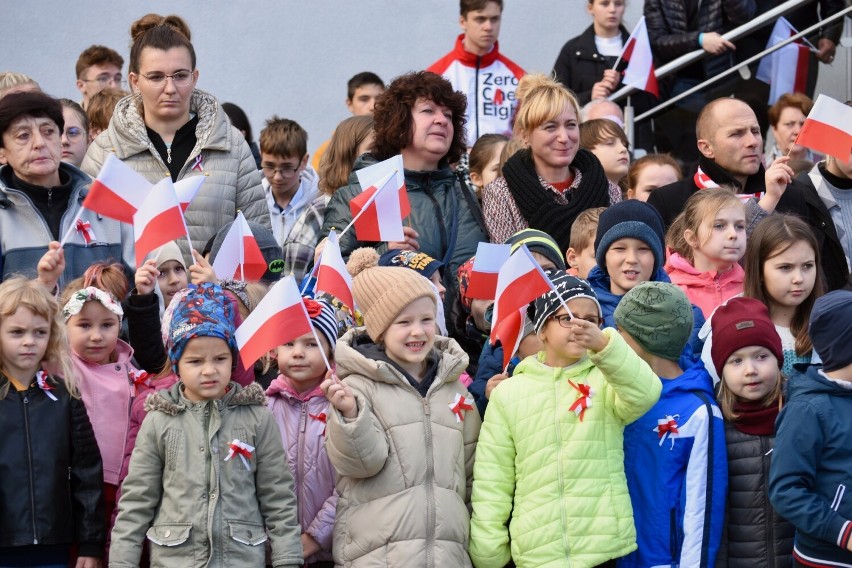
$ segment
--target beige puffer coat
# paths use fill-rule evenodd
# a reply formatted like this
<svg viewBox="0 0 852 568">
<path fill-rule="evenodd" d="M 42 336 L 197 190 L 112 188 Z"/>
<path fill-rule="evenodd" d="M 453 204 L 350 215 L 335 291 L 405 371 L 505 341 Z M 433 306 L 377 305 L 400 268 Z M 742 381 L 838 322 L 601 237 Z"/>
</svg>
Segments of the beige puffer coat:
<svg viewBox="0 0 852 568">
<path fill-rule="evenodd" d="M 367 358 L 353 347 L 366 334 L 362 327 L 349 332 L 338 342 L 335 354 L 338 376 L 354 390 L 359 414 L 350 421 L 331 407 L 326 445 L 327 453 L 338 474 L 337 486 L 339 494 L 333 549 L 335 564 L 349 568 L 389 566 L 462 568 L 472 566 L 467 551 L 469 532 L 469 509 L 475 448 L 480 426 L 480 417 L 475 408 L 462 412 L 464 419 L 458 421 L 450 406 L 457 394 L 473 399 L 458 379 L 468 364 L 468 357 L 453 339 L 436 337 L 435 350 L 440 357 L 436 377 L 424 399 L 401 373 L 388 362 Z"/>
<path fill-rule="evenodd" d="M 268 211 L 261 183 L 262 175 L 243 136 L 231 124 L 218 101 L 210 94 L 196 89 L 192 94 L 191 109 L 199 118 L 196 134 L 197 142 L 178 178 L 183 179 L 197 174 L 208 177 L 185 214 L 194 247 L 201 251 L 205 244 L 221 227 L 234 219 L 238 210 L 242 211 L 246 219 L 271 227 Z M 171 174 L 147 135 L 145 123 L 133 96 L 128 96 L 118 102 L 107 130 L 101 133 L 89 147 L 81 169 L 95 178 L 109 153 L 113 153 L 153 184 Z M 192 168 L 198 155 L 202 155 L 201 172 Z"/>
</svg>

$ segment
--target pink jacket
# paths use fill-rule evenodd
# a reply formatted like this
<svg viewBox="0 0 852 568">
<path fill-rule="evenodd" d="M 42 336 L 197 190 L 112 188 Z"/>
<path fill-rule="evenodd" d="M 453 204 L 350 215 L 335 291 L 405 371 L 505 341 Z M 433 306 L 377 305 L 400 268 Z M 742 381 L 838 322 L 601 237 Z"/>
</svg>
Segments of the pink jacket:
<svg viewBox="0 0 852 568">
<path fill-rule="evenodd" d="M 335 488 L 336 476 L 325 449 L 325 434 L 326 418 L 329 412 L 329 403 L 318 387 L 302 395 L 297 394 L 286 377 L 279 375 L 266 391 L 269 407 L 281 432 L 283 444 L 288 456 L 288 462 L 294 481 L 300 523 L 303 531 L 313 537 L 321 547 L 321 551 L 306 559 L 306 564 L 332 559 L 332 539 L 337 499 Z"/>
<path fill-rule="evenodd" d="M 118 340 L 116 346 L 117 362 L 100 365 L 87 362 L 75 354 L 71 357 L 83 401 L 87 410 L 102 458 L 104 483 L 118 485 L 121 466 L 125 451 L 131 406 L 135 398 L 145 399 L 147 387 L 134 387 L 134 374 L 137 370 L 130 361 L 134 350 L 124 341 Z"/>
<path fill-rule="evenodd" d="M 672 282 L 680 287 L 688 297 L 691 303 L 699 307 L 706 318 L 709 318 L 717 307 L 729 299 L 743 292 L 744 288 L 744 270 L 739 264 L 735 263 L 732 269 L 722 273 L 697 271 L 689 261 L 676 253 L 671 253 L 664 267 Z"/>
</svg>

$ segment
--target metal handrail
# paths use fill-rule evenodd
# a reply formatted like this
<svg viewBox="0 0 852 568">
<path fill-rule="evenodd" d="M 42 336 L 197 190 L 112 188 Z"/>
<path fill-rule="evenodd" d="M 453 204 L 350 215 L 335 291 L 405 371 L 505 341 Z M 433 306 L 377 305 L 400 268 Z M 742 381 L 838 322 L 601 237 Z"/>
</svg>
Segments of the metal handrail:
<svg viewBox="0 0 852 568">
<path fill-rule="evenodd" d="M 705 81 L 645 112 L 634 119 L 634 123 L 650 117 L 684 98 L 709 86 L 723 78 L 775 51 L 818 29 L 828 23 L 843 17 L 852 12 L 852 5 L 826 18 L 788 38 L 741 62 Z"/>
<path fill-rule="evenodd" d="M 814 1 L 815 0 L 788 0 L 750 21 L 737 27 L 722 35 L 724 39 L 733 42 L 771 23 L 776 19 L 796 9 Z M 701 48 L 683 55 L 669 62 L 655 70 L 656 79 L 661 79 L 709 55 L 709 54 Z M 635 87 L 626 85 L 608 97 L 609 101 L 618 101 L 639 89 Z M 818 25 L 823 24 L 825 20 Z"/>
</svg>

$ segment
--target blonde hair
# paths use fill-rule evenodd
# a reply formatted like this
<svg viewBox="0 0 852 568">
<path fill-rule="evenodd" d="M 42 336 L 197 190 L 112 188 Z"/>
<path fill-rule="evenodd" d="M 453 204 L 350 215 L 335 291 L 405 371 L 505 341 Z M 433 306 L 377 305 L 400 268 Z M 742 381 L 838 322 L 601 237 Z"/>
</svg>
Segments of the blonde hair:
<svg viewBox="0 0 852 568">
<path fill-rule="evenodd" d="M 60 308 L 53 296 L 38 282 L 21 277 L 13 277 L 0 284 L 0 320 L 14 315 L 19 308 L 27 308 L 34 314 L 47 320 L 50 326 L 48 343 L 42 360 L 51 375 L 55 372 L 63 378 L 67 389 L 72 397 L 79 398 L 79 394 L 70 360 L 70 351 L 60 316 Z M 0 399 L 5 398 L 11 383 L 4 375 L 0 380 Z M 0 350 L 0 369 L 5 374 L 5 363 Z"/>
<path fill-rule="evenodd" d="M 41 91 L 39 84 L 35 80 L 24 74 L 12 71 L 7 71 L 3 72 L 0 72 L 0 99 L 11 89 L 24 85 L 32 85 L 36 91 Z"/>
<path fill-rule="evenodd" d="M 685 232 L 689 229 L 697 238 L 700 229 L 709 218 L 711 222 L 722 208 L 739 207 L 745 210 L 745 205 L 730 187 L 724 187 L 712 188 L 697 191 L 690 196 L 685 205 L 683 210 L 676 218 L 670 227 L 666 235 L 666 245 L 691 263 L 694 262 L 694 250 L 685 237 Z"/>
<path fill-rule="evenodd" d="M 580 106 L 575 96 L 564 86 L 551 77 L 540 73 L 525 75 L 520 81 L 516 91 L 516 96 L 520 101 L 514 124 L 514 135 L 527 134 L 546 122 L 554 119 L 562 113 L 566 106 L 572 107 L 579 122 Z"/>
<path fill-rule="evenodd" d="M 318 187 L 323 194 L 330 196 L 339 188 L 348 184 L 349 176 L 357 157 L 356 152 L 364 140 L 373 132 L 374 120 L 372 116 L 366 115 L 347 118 L 338 124 L 320 161 Z"/>
<path fill-rule="evenodd" d="M 501 176 L 503 167 L 508 160 L 511 157 L 520 150 L 526 147 L 526 144 L 520 136 L 513 136 L 504 146 L 501 152 L 498 166 Z"/>
<path fill-rule="evenodd" d="M 579 253 L 590 245 L 594 243 L 601 213 L 606 209 L 605 207 L 589 208 L 578 215 L 571 227 L 569 242 L 569 247 L 573 248 L 575 252 Z"/>
</svg>

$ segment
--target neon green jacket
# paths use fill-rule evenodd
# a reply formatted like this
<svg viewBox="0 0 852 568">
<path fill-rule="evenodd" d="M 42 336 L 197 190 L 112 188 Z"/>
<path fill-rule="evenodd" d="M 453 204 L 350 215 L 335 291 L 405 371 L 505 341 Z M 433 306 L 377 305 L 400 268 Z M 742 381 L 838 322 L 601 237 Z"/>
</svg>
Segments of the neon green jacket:
<svg viewBox="0 0 852 568">
<path fill-rule="evenodd" d="M 662 386 L 648 365 L 635 354 L 615 330 L 607 327 L 608 345 L 566 369 L 545 366 L 543 353 L 527 358 L 517 366 L 514 376 L 492 391 L 475 458 L 470 545 L 470 555 L 476 568 L 503 566 L 512 558 L 518 567 L 592 567 L 636 550 L 633 515 L 624 472 L 623 427 L 641 416 L 657 402 Z M 578 387 L 589 385 L 592 391 L 582 418 L 571 407 L 583 396 L 569 381 Z"/>
</svg>

